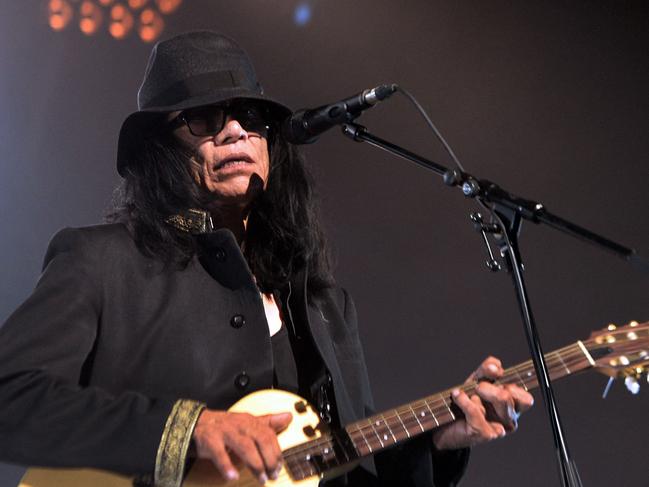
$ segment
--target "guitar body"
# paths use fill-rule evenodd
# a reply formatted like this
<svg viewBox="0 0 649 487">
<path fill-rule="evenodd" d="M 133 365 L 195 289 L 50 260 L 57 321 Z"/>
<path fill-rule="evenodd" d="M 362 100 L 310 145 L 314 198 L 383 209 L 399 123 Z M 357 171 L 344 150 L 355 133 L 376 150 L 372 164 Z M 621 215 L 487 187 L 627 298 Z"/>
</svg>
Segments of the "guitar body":
<svg viewBox="0 0 649 487">
<path fill-rule="evenodd" d="M 261 390 L 244 397 L 230 408 L 229 412 L 244 412 L 256 415 L 261 415 L 285 412 L 290 411 L 294 418 L 286 429 L 277 436 L 282 451 L 317 438 L 321 436 L 320 420 L 314 408 L 304 399 L 289 392 L 278 390 Z M 132 478 L 99 470 L 82 469 L 29 468 L 18 487 L 133 487 Z M 247 469 L 240 469 L 240 478 L 236 481 L 228 481 L 222 478 L 212 463 L 205 460 L 198 460 L 192 466 L 182 484 L 183 487 L 255 487 L 261 485 Z M 317 487 L 321 477 L 315 475 L 305 479 L 296 481 L 291 478 L 284 467 L 277 480 L 269 480 L 266 485 L 274 487 Z"/>
</svg>

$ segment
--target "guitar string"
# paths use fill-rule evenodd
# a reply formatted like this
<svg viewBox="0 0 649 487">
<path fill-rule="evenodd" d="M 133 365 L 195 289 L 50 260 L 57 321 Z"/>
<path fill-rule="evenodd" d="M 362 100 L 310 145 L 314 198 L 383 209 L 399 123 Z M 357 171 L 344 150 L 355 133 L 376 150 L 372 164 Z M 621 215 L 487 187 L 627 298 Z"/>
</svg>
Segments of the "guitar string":
<svg viewBox="0 0 649 487">
<path fill-rule="evenodd" d="M 587 360 L 577 342 L 553 352 L 546 354 L 546 362 L 553 368 L 558 366 L 557 361 L 561 362 L 561 368 L 566 368 L 568 373 L 573 372 L 568 365 L 573 366 L 581 362 Z M 357 449 L 363 446 L 355 444 L 359 441 L 358 432 L 363 436 L 363 441 L 368 444 L 368 448 L 371 448 L 366 438 L 364 433 L 368 433 L 371 439 L 375 434 L 379 439 L 374 423 L 372 423 L 368 417 L 366 425 L 351 424 L 346 429 L 348 434 L 357 436 L 351 438 L 354 442 Z M 520 374 L 521 371 L 532 368 L 532 362 L 528 361 L 524 363 L 506 370 L 505 374 L 496 382 L 503 383 L 514 383 L 518 382 L 522 384 L 526 383 Z M 305 444 L 294 447 L 288 456 L 292 453 L 297 454 L 306 451 L 314 451 L 325 443 L 330 444 L 330 439 L 327 435 L 319 440 L 314 440 Z M 435 396 L 429 397 L 409 404 L 408 407 L 413 406 L 419 409 L 433 405 L 437 408 L 441 405 L 440 402 L 445 402 L 444 393 Z M 396 415 L 387 416 L 383 415 L 383 424 L 391 430 L 389 420 L 410 412 L 409 410 L 395 409 Z M 595 339 L 589 339 L 582 342 L 588 345 L 593 345 L 589 350 L 594 351 L 600 349 L 610 348 L 607 343 L 601 344 L 597 344 Z M 406 414 L 406 420 L 408 423 L 408 433 L 420 423 L 419 418 L 415 418 L 416 424 L 410 418 L 410 414 Z M 536 376 L 527 374 L 531 387 L 536 387 L 538 383 Z M 462 389 L 472 391 L 475 386 L 473 384 L 461 386 Z M 619 335 L 628 333 L 628 330 L 619 330 L 611 334 Z M 430 415 L 426 418 L 430 423 Z M 355 428 L 347 429 L 350 426 L 355 426 Z M 380 447 L 375 444 L 375 449 Z M 450 393 L 450 388 L 446 393 Z M 519 380 L 515 380 L 517 376 Z M 582 368 L 575 371 L 582 370 Z M 393 435 L 392 431 L 389 432 Z"/>
<path fill-rule="evenodd" d="M 287 451 L 288 454 L 314 450 L 323 444 L 329 442 L 330 438 L 326 437 L 322 437 L 317 440 L 293 447 L 291 451 Z M 446 393 L 450 395 L 451 389 L 439 394 L 417 401 L 421 406 L 425 402 L 436 407 L 441 405 L 445 400 L 439 396 Z M 360 431 L 367 432 L 374 429 L 374 424 L 369 422 L 371 419 L 367 418 L 368 424 L 360 427 L 356 424 L 356 429 L 347 430 L 348 433 L 356 433 Z M 558 354 L 576 346 L 572 345 L 560 350 L 549 354 L 545 357 L 551 362 L 557 362 Z M 507 372 L 511 372 L 515 369 L 522 370 L 529 368 L 530 363 L 525 363 L 507 370 Z M 580 348 L 572 351 L 574 355 L 580 356 L 580 358 L 584 358 Z M 397 417 L 396 415 L 384 416 L 385 422 L 389 425 L 389 420 Z M 472 383 L 461 387 L 465 390 L 475 387 Z M 399 411 L 398 408 L 392 411 L 403 414 L 405 411 Z M 515 375 L 510 373 L 504 375 L 508 375 L 512 377 Z M 370 437 L 375 436 L 371 432 Z"/>
<path fill-rule="evenodd" d="M 391 416 L 382 424 L 375 425 L 368 420 L 368 424 L 362 425 L 356 425 L 356 429 L 352 429 L 348 430 L 359 454 L 364 455 L 372 453 L 373 449 L 382 449 L 384 446 L 383 441 L 395 444 L 399 441 L 390 442 L 390 437 L 386 434 L 385 427 L 392 430 L 390 420 L 399 417 L 400 421 L 397 423 L 393 421 L 392 426 L 397 426 L 397 435 L 400 441 L 407 439 L 410 435 L 414 436 L 423 433 L 418 430 L 423 429 L 429 430 L 434 429 L 439 423 L 438 417 L 441 418 L 447 415 L 446 410 L 452 413 L 445 403 L 442 409 L 442 403 L 439 399 L 430 404 L 436 409 L 437 414 L 428 415 L 418 417 L 413 410 L 424 412 L 429 406 L 426 402 L 420 401 L 413 403 L 407 409 L 403 409 L 396 410 L 396 415 Z M 362 442 L 359 442 L 359 433 L 363 438 L 369 451 L 365 452 L 365 447 Z M 369 439 L 365 438 L 365 432 L 372 430 L 374 434 L 369 433 Z M 403 432 L 398 428 L 400 423 L 404 423 Z M 381 438 L 378 432 L 383 432 L 383 440 Z M 450 422 L 445 419 L 444 423 Z M 573 359 L 571 366 L 575 363 Z M 450 417 L 455 419 L 453 415 Z M 376 435 L 376 439 L 372 437 Z"/>
<path fill-rule="evenodd" d="M 296 456 L 304 452 L 317 450 L 321 446 L 332 443 L 330 435 L 324 435 L 317 439 L 294 447 L 285 452 L 285 457 Z M 577 344 L 572 344 L 556 351 L 546 354 L 546 361 L 554 366 L 559 359 L 559 354 L 563 355 L 566 351 L 570 351 L 571 355 L 576 355 L 580 360 L 584 358 L 583 352 L 579 349 Z M 423 406 L 424 402 L 436 407 L 446 400 L 440 396 L 450 394 L 452 389 L 448 389 L 447 391 L 416 401 L 410 405 L 414 405 L 419 402 L 418 408 Z M 524 363 L 506 370 L 505 374 L 498 381 L 504 383 L 506 379 L 521 375 L 517 372 L 527 369 L 531 365 L 530 361 Z M 374 429 L 374 424 L 367 418 L 368 424 L 360 427 L 356 424 L 356 429 L 347 430 L 353 424 L 346 427 L 347 433 L 369 432 Z M 472 392 L 475 384 L 469 384 L 459 387 L 467 391 Z M 385 423 L 389 425 L 389 420 L 397 417 L 395 414 L 383 417 Z M 394 411 L 398 414 L 402 414 L 406 411 L 399 411 L 397 407 Z M 568 359 L 568 356 L 563 356 L 564 360 Z M 372 432 L 369 436 L 374 436 L 375 432 Z"/>
<path fill-rule="evenodd" d="M 412 415 L 413 411 L 410 409 L 424 409 L 431 405 L 436 409 L 441 409 L 440 416 L 448 410 L 445 392 L 438 395 L 412 402 L 406 406 L 394 409 L 396 414 L 385 418 L 388 420 L 400 416 L 404 416 L 409 425 L 408 432 L 416 431 L 417 427 L 420 423 L 420 418 L 430 422 L 431 416 L 416 417 Z M 364 432 L 370 429 L 375 429 L 375 425 L 380 426 L 373 422 L 368 417 L 368 424 L 361 426 L 357 425 L 356 429 L 350 430 L 355 433 L 362 430 Z M 499 382 L 510 383 L 506 380 L 520 375 L 520 374 L 507 373 L 502 376 Z M 470 394 L 475 391 L 477 384 L 467 384 L 461 388 Z M 570 364 L 575 365 L 575 357 L 570 359 Z M 444 391 L 450 395 L 451 389 Z M 520 370 L 524 370 L 524 367 L 515 367 Z M 578 359 L 583 362 L 583 355 Z M 389 425 L 389 421 L 385 421 L 386 425 Z M 556 360 L 553 360 L 555 365 L 557 365 Z M 402 421 L 405 418 L 400 417 Z M 442 404 L 444 404 L 442 409 Z"/>
<path fill-rule="evenodd" d="M 551 368 L 557 366 L 557 360 L 562 363 L 562 368 L 566 368 L 568 373 L 572 373 L 569 367 L 585 360 L 585 356 L 578 343 L 574 343 L 546 355 L 546 362 Z M 332 438 L 326 434 L 317 439 L 292 448 L 286 451 L 285 458 L 289 459 L 307 451 L 314 451 L 324 445 L 331 446 Z M 497 383 L 518 383 L 523 384 L 527 387 L 526 381 L 520 373 L 529 369 L 532 365 L 531 360 L 510 368 L 508 368 Z M 358 433 L 362 435 L 364 441 L 370 449 L 369 443 L 364 433 L 372 431 L 369 435 L 371 439 L 377 433 L 373 422 L 368 418 L 368 424 L 363 426 L 353 423 L 345 428 L 348 434 L 357 434 L 356 438 L 351 437 L 355 444 L 359 440 Z M 430 410 L 430 406 L 440 407 L 440 401 L 445 402 L 443 395 L 450 393 L 451 389 L 409 404 L 418 409 L 424 406 Z M 390 420 L 407 411 L 395 409 L 396 415 L 386 416 L 382 414 L 382 423 L 390 429 L 390 434 L 393 436 Z M 608 347 L 608 343 L 597 344 L 595 337 L 581 342 L 587 345 L 595 345 L 589 349 L 592 351 Z M 621 335 L 628 336 L 629 327 L 612 331 L 607 334 L 617 337 Z M 527 374 L 531 386 L 535 388 L 538 383 L 536 376 Z M 459 387 L 466 391 L 473 392 L 476 385 L 470 384 Z M 646 331 L 647 326 L 642 325 L 630 329 L 635 332 Z M 408 413 L 406 420 L 412 424 Z M 438 423 L 433 412 L 433 419 Z M 351 426 L 356 428 L 346 429 Z M 292 458 L 297 461 L 302 459 Z M 417 423 L 421 423 L 417 417 Z M 430 416 L 426 417 L 430 421 Z"/>
<path fill-rule="evenodd" d="M 578 344 L 574 343 L 546 355 L 546 361 L 548 365 L 555 366 L 558 358 L 560 362 L 562 358 L 571 360 L 570 365 L 576 364 L 572 360 L 577 359 L 577 363 L 583 361 L 585 357 L 581 348 L 578 348 Z M 528 361 L 505 370 L 505 374 L 496 382 L 503 383 L 519 383 L 527 385 L 520 372 L 532 368 L 532 361 Z M 330 441 L 329 435 L 324 435 L 318 440 L 313 440 L 310 442 L 294 447 L 290 453 L 298 454 L 304 451 L 312 451 L 316 449 L 320 446 Z M 430 396 L 418 401 L 419 405 L 426 404 L 426 408 L 427 406 L 439 403 L 440 399 L 434 396 Z M 607 348 L 607 344 L 597 344 L 595 338 L 582 341 L 585 345 L 593 345 L 591 351 L 603 348 Z M 368 420 L 368 424 L 360 428 L 357 424 L 355 429 L 347 430 L 348 433 L 353 432 L 357 432 L 366 433 L 370 428 L 374 431 L 374 426 Z M 536 387 L 538 383 L 535 375 L 527 375 L 532 387 Z M 628 328 L 611 332 L 612 335 L 620 335 L 628 333 Z M 396 418 L 395 414 L 387 417 L 383 416 L 384 423 L 390 428 L 389 420 Z M 440 394 L 450 393 L 450 389 Z M 638 331 L 638 327 L 634 327 L 633 331 Z M 467 386 L 462 386 L 463 390 L 467 390 Z M 569 352 L 571 359 L 565 353 Z M 507 379 L 512 379 L 511 382 Z"/>
</svg>

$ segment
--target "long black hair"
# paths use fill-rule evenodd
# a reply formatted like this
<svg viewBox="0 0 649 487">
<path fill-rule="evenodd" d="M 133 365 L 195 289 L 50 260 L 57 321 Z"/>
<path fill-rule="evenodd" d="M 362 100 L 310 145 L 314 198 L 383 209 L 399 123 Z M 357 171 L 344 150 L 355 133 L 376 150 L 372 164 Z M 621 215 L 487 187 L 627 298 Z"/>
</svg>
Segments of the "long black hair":
<svg viewBox="0 0 649 487">
<path fill-rule="evenodd" d="M 270 170 L 266 189 L 254 201 L 249 213 L 244 246 L 244 254 L 261 290 L 268 291 L 280 288 L 299 273 L 308 269 L 308 286 L 311 291 L 317 291 L 332 285 L 330 254 L 319 217 L 313 181 L 298 150 L 282 138 L 274 129 L 269 132 Z M 158 129 L 151 134 L 141 136 L 132 144 L 123 181 L 115 191 L 114 206 L 106 219 L 110 222 L 122 222 L 128 227 L 140 251 L 169 265 L 185 267 L 200 250 L 193 236 L 167 223 L 168 217 L 193 208 L 206 208 L 210 195 L 197 184 L 190 167 L 191 151 L 168 130 Z M 163 126 L 161 119 L 154 126 Z"/>
</svg>

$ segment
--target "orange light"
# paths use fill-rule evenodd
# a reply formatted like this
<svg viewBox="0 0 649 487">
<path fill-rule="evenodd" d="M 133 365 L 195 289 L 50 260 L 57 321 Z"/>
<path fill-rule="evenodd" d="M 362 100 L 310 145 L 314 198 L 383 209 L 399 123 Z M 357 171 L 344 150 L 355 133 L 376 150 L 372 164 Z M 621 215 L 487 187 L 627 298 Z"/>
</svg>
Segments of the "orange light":
<svg viewBox="0 0 649 487">
<path fill-rule="evenodd" d="M 131 13 L 127 8 L 120 4 L 115 4 L 111 10 L 111 22 L 109 27 L 109 31 L 114 38 L 119 39 L 123 39 L 129 33 L 133 26 L 134 21 Z"/>
<path fill-rule="evenodd" d="M 148 2 L 148 0 L 128 0 L 128 4 L 131 9 L 136 10 L 141 8 L 145 6 Z"/>
<path fill-rule="evenodd" d="M 79 24 L 80 30 L 87 35 L 92 35 L 97 32 L 102 20 L 102 14 L 101 9 L 90 0 L 86 0 L 81 3 L 79 10 L 80 17 Z"/>
<path fill-rule="evenodd" d="M 141 12 L 140 19 L 139 34 L 141 39 L 145 42 L 151 42 L 159 37 L 164 27 L 164 21 L 158 13 L 151 9 L 146 9 Z"/>
<path fill-rule="evenodd" d="M 52 29 L 56 31 L 63 30 L 69 23 L 72 17 L 72 9 L 68 2 L 64 0 L 50 0 L 48 5 L 49 13 L 49 23 Z"/>
<path fill-rule="evenodd" d="M 158 8 L 162 14 L 169 14 L 175 11 L 179 7 L 183 0 L 156 0 Z"/>
<path fill-rule="evenodd" d="M 64 30 L 77 17 L 80 30 L 86 35 L 92 35 L 98 32 L 102 26 L 105 15 L 108 19 L 108 30 L 115 39 L 124 39 L 136 27 L 141 40 L 145 42 L 152 42 L 159 38 L 165 27 L 164 16 L 176 12 L 183 0 L 47 0 L 50 27 L 56 31 Z"/>
</svg>

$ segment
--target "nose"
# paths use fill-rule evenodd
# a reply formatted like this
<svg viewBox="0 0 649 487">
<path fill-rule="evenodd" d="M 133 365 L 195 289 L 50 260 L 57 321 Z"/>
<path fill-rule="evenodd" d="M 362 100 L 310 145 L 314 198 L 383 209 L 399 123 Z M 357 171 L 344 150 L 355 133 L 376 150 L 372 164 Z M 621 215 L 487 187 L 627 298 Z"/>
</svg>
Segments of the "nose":
<svg viewBox="0 0 649 487">
<path fill-rule="evenodd" d="M 214 137 L 214 140 L 217 145 L 221 145 L 234 143 L 241 139 L 248 139 L 248 132 L 243 128 L 239 122 L 235 119 L 228 117 L 224 126 Z"/>
</svg>

